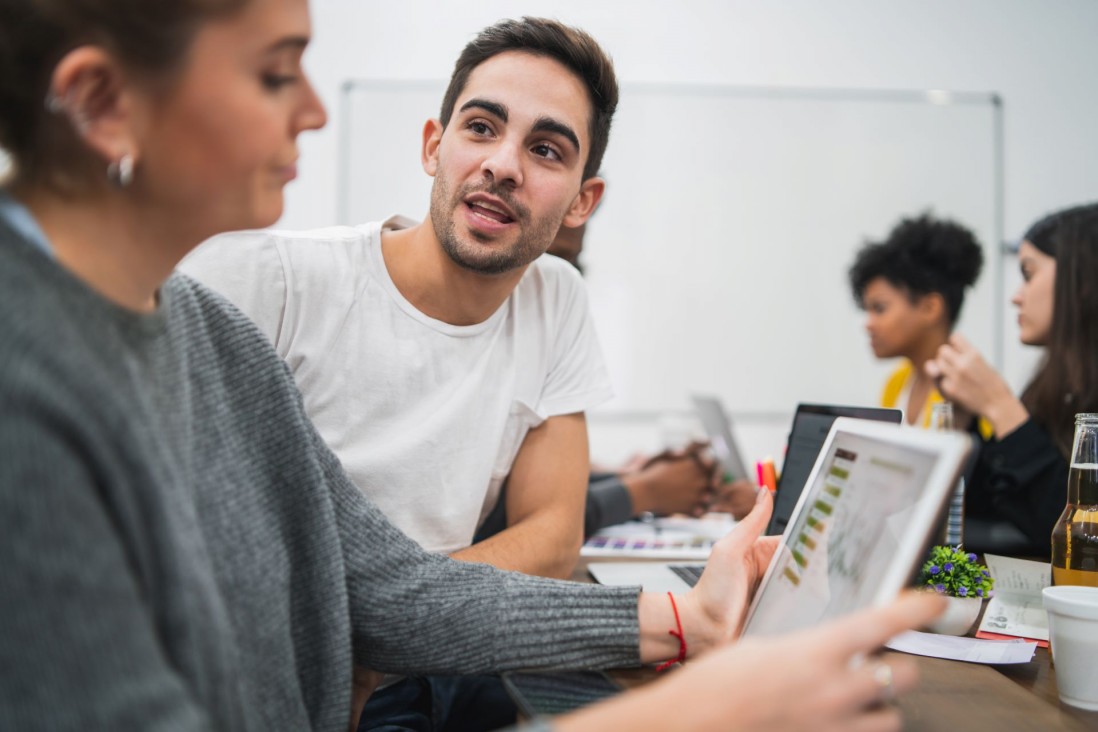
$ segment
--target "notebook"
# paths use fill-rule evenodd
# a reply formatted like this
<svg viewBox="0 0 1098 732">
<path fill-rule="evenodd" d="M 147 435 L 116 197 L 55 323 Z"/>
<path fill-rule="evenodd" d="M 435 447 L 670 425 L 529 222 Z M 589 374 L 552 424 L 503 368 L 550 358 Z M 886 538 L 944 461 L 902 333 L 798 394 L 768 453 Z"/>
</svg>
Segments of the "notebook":
<svg viewBox="0 0 1098 732">
<path fill-rule="evenodd" d="M 930 536 L 936 512 L 926 519 L 928 504 L 936 511 L 944 504 L 971 443 L 962 435 L 930 432 L 857 419 L 841 418 L 835 420 L 799 498 L 782 541 L 795 566 L 821 552 L 825 562 L 833 555 L 852 572 L 866 574 L 859 564 L 891 566 L 894 561 L 911 558 L 912 566 L 899 565 L 902 572 L 910 572 L 922 556 L 923 547 Z M 594 578 L 604 584 L 641 585 L 649 591 L 684 591 L 694 584 L 679 575 L 696 572 L 697 563 L 592 563 L 588 569 Z M 871 554 L 852 555 L 842 547 L 856 547 L 865 552 L 871 544 Z M 903 467 L 895 476 L 887 472 L 881 465 Z M 904 552 L 897 549 L 893 534 L 903 537 Z M 920 512 L 918 522 L 909 517 L 917 507 Z M 836 519 L 822 519 L 830 511 Z M 891 533 L 880 534 L 883 526 Z"/>
</svg>

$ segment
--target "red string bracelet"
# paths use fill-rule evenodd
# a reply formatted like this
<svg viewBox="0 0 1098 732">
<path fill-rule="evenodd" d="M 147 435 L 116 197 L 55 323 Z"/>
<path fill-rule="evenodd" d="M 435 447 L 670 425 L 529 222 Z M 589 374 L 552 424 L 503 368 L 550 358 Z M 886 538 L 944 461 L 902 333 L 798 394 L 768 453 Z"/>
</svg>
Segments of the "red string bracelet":
<svg viewBox="0 0 1098 732">
<path fill-rule="evenodd" d="M 669 660 L 657 666 L 656 671 L 661 672 L 666 670 L 677 663 L 682 663 L 686 660 L 687 652 L 687 646 L 682 628 L 681 622 L 673 594 L 668 592 L 668 596 L 672 606 L 676 623 L 677 630 L 668 630 L 669 635 L 678 638 L 680 643 L 679 652 L 677 657 Z"/>
</svg>

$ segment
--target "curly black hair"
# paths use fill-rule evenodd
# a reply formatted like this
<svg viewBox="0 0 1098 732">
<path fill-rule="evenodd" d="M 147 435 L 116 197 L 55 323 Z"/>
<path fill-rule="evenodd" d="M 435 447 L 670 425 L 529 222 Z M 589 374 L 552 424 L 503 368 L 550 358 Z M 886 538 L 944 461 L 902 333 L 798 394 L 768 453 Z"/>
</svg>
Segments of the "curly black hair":
<svg viewBox="0 0 1098 732">
<path fill-rule="evenodd" d="M 882 242 L 868 242 L 862 247 L 848 273 L 855 302 L 861 307 L 866 286 L 875 279 L 882 278 L 914 299 L 932 293 L 939 293 L 945 301 L 950 326 L 956 323 L 963 305 L 965 290 L 977 281 L 983 265 L 983 251 L 972 231 L 957 223 L 925 213 L 918 217 L 902 219 Z"/>
</svg>

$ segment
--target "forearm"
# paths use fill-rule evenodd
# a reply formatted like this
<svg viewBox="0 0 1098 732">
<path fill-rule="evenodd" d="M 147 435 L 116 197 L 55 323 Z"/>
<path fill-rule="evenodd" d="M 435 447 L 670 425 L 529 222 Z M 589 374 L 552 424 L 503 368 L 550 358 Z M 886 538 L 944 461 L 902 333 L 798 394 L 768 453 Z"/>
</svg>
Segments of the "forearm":
<svg viewBox="0 0 1098 732">
<path fill-rule="evenodd" d="M 1016 397 L 1008 391 L 988 403 L 982 415 L 990 424 L 997 438 L 1002 439 L 1015 431 L 1029 419 L 1028 411 Z"/>
<path fill-rule="evenodd" d="M 642 663 L 655 663 L 678 657 L 680 650 L 680 641 L 677 633 L 681 630 L 685 641 L 687 658 L 693 658 L 715 646 L 720 640 L 722 629 L 718 620 L 707 616 L 699 605 L 695 594 L 675 594 L 673 603 L 669 593 L 642 592 L 638 601 L 638 620 L 640 632 L 640 655 Z"/>
<path fill-rule="evenodd" d="M 490 566 L 455 561 L 427 552 L 394 527 L 379 510 L 344 475 L 335 456 L 318 441 L 340 530 L 356 665 L 391 673 L 467 674 L 537 667 L 620 667 L 638 664 L 637 589 L 558 581 L 500 571 Z"/>
<path fill-rule="evenodd" d="M 589 471 L 586 426 L 583 414 L 553 416 L 526 435 L 508 477 L 506 505 L 507 529 L 451 556 L 458 560 L 491 564 L 500 568 L 544 576 L 566 578 L 570 576 L 578 558 L 583 536 L 583 524 Z"/>
<path fill-rule="evenodd" d="M 563 579 L 570 578 L 578 559 L 582 538 L 577 526 L 556 516 L 532 516 L 474 545 L 451 554 L 452 558 L 462 561 L 489 564 L 498 568 L 533 575 Z"/>
</svg>

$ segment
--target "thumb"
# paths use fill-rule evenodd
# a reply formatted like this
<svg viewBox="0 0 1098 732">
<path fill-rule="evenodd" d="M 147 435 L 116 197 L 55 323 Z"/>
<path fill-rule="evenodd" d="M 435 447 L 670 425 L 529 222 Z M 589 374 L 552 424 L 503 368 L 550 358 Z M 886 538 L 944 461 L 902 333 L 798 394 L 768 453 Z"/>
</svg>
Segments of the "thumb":
<svg viewBox="0 0 1098 732">
<path fill-rule="evenodd" d="M 770 491 L 760 488 L 756 496 L 756 501 L 750 512 L 742 519 L 738 521 L 732 531 L 719 543 L 727 545 L 727 550 L 745 552 L 765 530 L 769 522 L 773 506 Z"/>
<path fill-rule="evenodd" d="M 926 375 L 933 379 L 939 378 L 942 374 L 941 368 L 938 362 L 932 359 L 927 361 L 924 365 L 924 371 Z"/>
<path fill-rule="evenodd" d="M 958 350 L 963 351 L 967 350 L 971 348 L 971 344 L 964 336 L 959 333 L 953 333 L 949 338 L 949 343 Z"/>
</svg>

